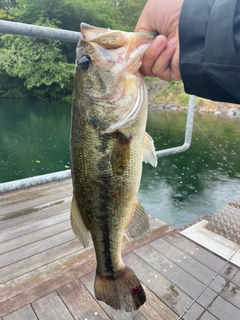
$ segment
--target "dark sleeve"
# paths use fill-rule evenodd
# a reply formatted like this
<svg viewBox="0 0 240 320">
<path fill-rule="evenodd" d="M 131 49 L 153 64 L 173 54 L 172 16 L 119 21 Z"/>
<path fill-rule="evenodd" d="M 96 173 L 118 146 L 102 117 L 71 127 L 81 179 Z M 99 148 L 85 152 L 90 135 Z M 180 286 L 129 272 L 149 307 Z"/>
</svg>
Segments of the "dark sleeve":
<svg viewBox="0 0 240 320">
<path fill-rule="evenodd" d="M 186 92 L 209 99 L 223 102 L 240 103 L 240 0 L 185 0 L 182 8 L 179 25 L 180 57 L 180 70 Z"/>
</svg>

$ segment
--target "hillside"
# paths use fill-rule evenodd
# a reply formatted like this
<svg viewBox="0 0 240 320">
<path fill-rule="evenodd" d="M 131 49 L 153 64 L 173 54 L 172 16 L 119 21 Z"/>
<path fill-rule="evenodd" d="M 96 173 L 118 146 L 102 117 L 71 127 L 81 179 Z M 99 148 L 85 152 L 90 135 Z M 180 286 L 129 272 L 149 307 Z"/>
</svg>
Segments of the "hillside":
<svg viewBox="0 0 240 320">
<path fill-rule="evenodd" d="M 186 109 L 188 105 L 188 95 L 184 91 L 182 82 L 174 82 L 176 81 L 169 82 L 163 81 L 157 78 L 153 78 L 147 77 L 147 82 L 149 90 L 149 107 L 152 108 L 169 109 L 173 110 L 180 109 Z M 227 103 L 215 102 L 205 99 L 197 97 L 196 102 L 196 111 L 198 112 L 213 113 L 217 115 L 220 114 L 225 114 L 229 116 L 235 117 L 240 117 L 240 105 Z"/>
</svg>

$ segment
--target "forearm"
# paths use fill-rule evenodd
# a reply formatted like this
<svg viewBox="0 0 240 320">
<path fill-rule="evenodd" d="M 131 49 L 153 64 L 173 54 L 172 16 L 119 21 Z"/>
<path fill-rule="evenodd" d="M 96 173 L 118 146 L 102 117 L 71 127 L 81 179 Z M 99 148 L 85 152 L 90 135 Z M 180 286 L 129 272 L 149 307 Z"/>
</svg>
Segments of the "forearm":
<svg viewBox="0 0 240 320">
<path fill-rule="evenodd" d="M 240 92 L 239 88 L 240 76 L 240 1 L 236 0 L 185 0 L 181 12 L 179 27 L 180 55 L 180 70 L 186 92 L 214 100 L 236 103 L 240 103 Z"/>
</svg>

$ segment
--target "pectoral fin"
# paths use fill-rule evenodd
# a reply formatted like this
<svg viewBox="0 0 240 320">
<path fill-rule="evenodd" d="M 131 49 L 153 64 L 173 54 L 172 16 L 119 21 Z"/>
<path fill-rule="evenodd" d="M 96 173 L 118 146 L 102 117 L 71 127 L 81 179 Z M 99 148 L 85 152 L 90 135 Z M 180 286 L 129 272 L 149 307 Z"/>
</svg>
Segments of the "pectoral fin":
<svg viewBox="0 0 240 320">
<path fill-rule="evenodd" d="M 86 227 L 83 221 L 74 195 L 73 195 L 71 207 L 71 222 L 72 228 L 74 233 L 78 239 L 82 244 L 85 248 L 89 246 L 90 245 L 91 237 L 90 233 Z"/>
<path fill-rule="evenodd" d="M 137 239 L 146 234 L 149 230 L 149 220 L 147 214 L 144 209 L 138 201 L 137 203 L 132 221 L 131 221 L 128 229 L 125 234 L 126 234 L 127 238 Z"/>
<path fill-rule="evenodd" d="M 149 163 L 154 167 L 158 166 L 157 165 L 157 158 L 154 145 L 154 142 L 150 135 L 146 132 L 145 131 L 145 135 L 143 141 L 143 161 L 147 163 Z"/>
</svg>

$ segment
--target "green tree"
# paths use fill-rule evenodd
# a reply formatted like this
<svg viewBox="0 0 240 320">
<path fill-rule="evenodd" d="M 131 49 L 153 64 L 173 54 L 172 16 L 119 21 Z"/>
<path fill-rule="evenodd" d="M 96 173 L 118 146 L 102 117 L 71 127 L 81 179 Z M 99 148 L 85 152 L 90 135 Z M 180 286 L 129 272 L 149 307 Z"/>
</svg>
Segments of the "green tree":
<svg viewBox="0 0 240 320">
<path fill-rule="evenodd" d="M 137 0 L 139 1 L 131 0 L 121 0 L 119 1 L 111 0 L 117 4 L 119 10 L 119 14 L 121 18 L 121 23 L 124 27 L 125 30 L 130 31 L 134 31 L 135 26 L 142 11 L 147 1 L 148 0 Z"/>
<path fill-rule="evenodd" d="M 71 93 L 72 87 L 72 80 L 74 65 L 76 45 L 57 41 L 51 41 L 26 37 L 18 37 L 10 35 L 0 35 L 0 95 L 18 97 L 33 96 L 45 99 L 57 99 Z M 26 23 L 78 31 L 81 21 L 96 26 L 114 29 L 133 31 L 136 23 L 141 11 L 147 0 L 118 0 L 42 0 L 38 1 L 28 0 L 0 0 L 0 18 Z"/>
<path fill-rule="evenodd" d="M 11 77 L 17 77 L 23 80 L 25 87 L 29 90 L 33 90 L 39 98 L 50 99 L 57 98 L 70 93 L 73 71 L 73 64 L 68 64 L 66 58 L 61 51 L 61 43 L 57 41 L 51 41 L 38 39 L 34 38 L 9 35 L 5 35 L 0 38 L 0 45 L 2 48 L 0 51 L 0 69 Z M 47 26 L 51 25 L 49 22 Z"/>
<path fill-rule="evenodd" d="M 14 18 L 11 12 L 16 6 L 17 5 L 17 1 L 15 0 L 0 0 L 0 19 L 9 20 L 13 20 Z"/>
</svg>

